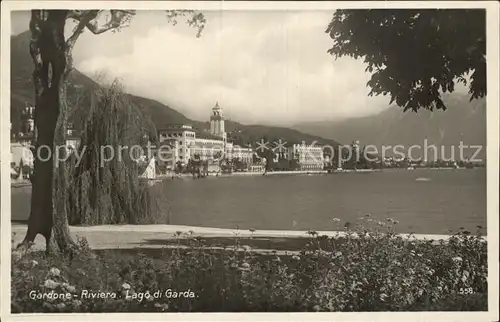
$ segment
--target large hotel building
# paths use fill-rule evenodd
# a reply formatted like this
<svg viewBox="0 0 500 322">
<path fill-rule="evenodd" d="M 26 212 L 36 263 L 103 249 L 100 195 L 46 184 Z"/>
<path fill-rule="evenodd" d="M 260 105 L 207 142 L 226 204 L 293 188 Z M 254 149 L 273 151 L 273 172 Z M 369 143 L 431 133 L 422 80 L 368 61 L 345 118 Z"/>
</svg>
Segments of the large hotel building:
<svg viewBox="0 0 500 322">
<path fill-rule="evenodd" d="M 240 147 L 228 141 L 222 109 L 217 102 L 210 113 L 210 130 L 196 130 L 190 125 L 183 124 L 177 125 L 170 125 L 158 130 L 158 145 L 151 148 L 157 163 L 165 165 L 167 169 L 174 170 L 177 164 L 187 165 L 190 160 L 205 160 L 214 166 L 209 168 L 218 168 L 219 161 L 223 159 L 229 161 L 238 159 L 247 165 L 249 169 L 261 168 L 261 165 L 253 165 L 255 150 L 248 147 Z M 279 157 L 298 161 L 301 170 L 323 170 L 325 159 L 322 147 L 315 145 L 308 145 L 304 144 L 292 144 L 281 148 Z M 19 165 L 22 159 L 24 164 L 33 165 L 33 156 L 28 147 L 29 143 L 33 137 L 35 131 L 33 119 L 34 113 L 34 107 L 27 105 L 23 114 L 24 119 L 22 132 L 11 143 L 12 163 Z M 78 148 L 80 139 L 72 130 L 68 130 L 67 144 Z"/>
<path fill-rule="evenodd" d="M 159 160 L 168 160 L 167 167 L 173 168 L 176 164 L 180 163 L 186 165 L 190 159 L 204 160 L 210 163 L 215 163 L 223 159 L 232 160 L 237 158 L 248 165 L 252 164 L 254 152 L 252 148 L 240 147 L 235 145 L 227 140 L 227 134 L 225 131 L 225 123 L 221 107 L 217 103 L 212 109 L 212 113 L 210 119 L 210 130 L 206 132 L 196 131 L 189 125 L 170 125 L 164 128 L 158 130 L 158 144 L 159 142 L 158 157 Z"/>
<path fill-rule="evenodd" d="M 171 125 L 158 131 L 158 138 L 159 146 L 168 147 L 167 149 L 158 150 L 158 159 L 164 160 L 168 160 L 167 167 L 173 169 L 178 162 L 185 165 L 193 158 L 198 159 L 205 160 L 212 164 L 222 159 L 233 160 L 237 158 L 245 163 L 250 167 L 252 165 L 253 157 L 256 152 L 251 148 L 237 146 L 228 141 L 225 129 L 225 123 L 222 109 L 217 102 L 212 109 L 210 120 L 210 129 L 206 132 L 195 131 L 191 125 Z M 286 147 L 282 147 L 281 155 L 289 160 L 294 159 L 299 162 L 301 170 L 322 170 L 324 165 L 323 147 L 303 144 L 293 144 Z"/>
</svg>

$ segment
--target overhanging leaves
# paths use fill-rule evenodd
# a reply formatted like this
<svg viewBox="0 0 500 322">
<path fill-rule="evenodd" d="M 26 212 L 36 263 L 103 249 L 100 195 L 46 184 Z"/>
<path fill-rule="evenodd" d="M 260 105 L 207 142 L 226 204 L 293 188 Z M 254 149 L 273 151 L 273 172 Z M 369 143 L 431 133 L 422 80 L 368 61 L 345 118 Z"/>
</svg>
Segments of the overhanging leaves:
<svg viewBox="0 0 500 322">
<path fill-rule="evenodd" d="M 371 90 L 369 95 L 390 95 L 391 101 L 407 110 L 416 111 L 421 108 L 430 109 L 447 109 L 441 98 L 441 93 L 454 92 L 457 81 L 468 86 L 471 100 L 486 96 L 486 12 L 482 9 L 440 9 L 416 10 L 375 9 L 371 10 L 337 10 L 326 30 L 335 43 L 327 52 L 337 58 L 346 56 L 363 60 L 367 65 L 366 71 L 373 75 L 367 85 Z"/>
</svg>

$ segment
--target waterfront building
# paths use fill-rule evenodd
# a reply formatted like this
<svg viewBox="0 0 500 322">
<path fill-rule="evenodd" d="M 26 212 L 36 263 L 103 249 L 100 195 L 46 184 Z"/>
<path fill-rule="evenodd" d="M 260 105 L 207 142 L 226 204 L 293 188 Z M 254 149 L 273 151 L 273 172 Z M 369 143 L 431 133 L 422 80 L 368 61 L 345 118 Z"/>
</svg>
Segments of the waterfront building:
<svg viewBox="0 0 500 322">
<path fill-rule="evenodd" d="M 248 165 L 251 165 L 253 162 L 254 150 L 251 148 L 246 147 L 234 146 L 232 149 L 232 157 L 233 159 L 237 158 Z"/>
<path fill-rule="evenodd" d="M 234 154 L 233 156 L 234 148 L 234 144 L 231 142 L 227 142 L 226 140 L 226 143 L 224 147 L 224 154 L 223 158 L 227 160 L 233 160 Z"/>
<path fill-rule="evenodd" d="M 35 133 L 34 118 L 35 107 L 27 103 L 25 103 L 25 108 L 22 114 L 21 118 L 23 122 L 22 127 L 22 134 Z"/>
<path fill-rule="evenodd" d="M 227 148 L 225 142 L 221 140 L 202 138 L 197 138 L 190 148 L 191 148 L 191 154 L 196 160 L 211 161 L 215 162 L 227 157 L 226 152 L 231 153 L 231 150 Z"/>
<path fill-rule="evenodd" d="M 26 102 L 22 117 L 21 132 L 12 137 L 11 146 L 11 163 L 15 163 L 15 166 L 19 166 L 21 162 L 25 165 L 32 167 L 34 166 L 34 157 L 30 148 L 34 145 L 34 141 L 36 134 L 36 130 L 34 121 L 35 107 L 27 103 Z M 80 138 L 74 133 L 73 126 L 70 122 L 68 126 L 66 137 L 66 146 L 70 149 L 76 150 L 79 146 L 80 142 Z"/>
<path fill-rule="evenodd" d="M 194 159 L 211 160 L 220 158 L 220 156 L 224 155 L 226 144 L 223 140 L 212 138 L 197 137 L 196 133 L 192 126 L 183 124 L 184 125 L 170 125 L 158 131 L 158 137 L 160 146 L 167 144 L 178 152 L 175 154 L 173 162 L 176 163 L 187 164 L 190 159 Z"/>
<path fill-rule="evenodd" d="M 11 165 L 13 162 L 15 166 L 19 166 L 21 163 L 28 166 L 33 167 L 34 163 L 34 157 L 32 152 L 27 144 L 19 142 L 11 142 L 10 146 L 11 156 Z"/>
<path fill-rule="evenodd" d="M 158 130 L 158 135 L 159 145 L 168 144 L 177 152 L 171 152 L 172 160 L 169 165 L 171 167 L 179 162 L 184 166 L 188 164 L 189 160 L 200 160 L 207 161 L 209 165 L 217 163 L 223 159 L 229 161 L 238 158 L 249 165 L 252 163 L 254 151 L 250 148 L 236 146 L 231 142 L 227 142 L 227 134 L 225 131 L 225 123 L 222 109 L 217 102 L 212 109 L 210 120 L 210 129 L 206 131 L 195 130 L 191 125 L 186 124 L 170 125 Z"/>
<path fill-rule="evenodd" d="M 180 160 L 179 153 L 179 142 L 174 140 L 169 142 L 165 141 L 161 144 L 157 145 L 151 145 L 151 154 L 156 160 L 157 165 L 161 168 L 167 171 L 171 171 L 175 169 L 176 163 Z"/>
<path fill-rule="evenodd" d="M 191 125 L 170 125 L 158 131 L 158 138 L 160 146 L 167 144 L 168 146 L 176 148 L 177 152 L 174 160 L 172 160 L 174 164 L 181 161 L 181 164 L 187 164 L 188 160 L 191 159 L 191 147 L 194 143 L 196 138 L 195 132 Z"/>
<path fill-rule="evenodd" d="M 252 172 L 264 172 L 265 170 L 265 166 L 261 164 L 255 164 L 257 165 L 252 165 L 249 167 L 249 171 Z"/>
<path fill-rule="evenodd" d="M 289 160 L 297 160 L 300 165 L 301 170 L 322 170 L 324 167 L 324 159 L 323 150 L 321 146 L 313 145 L 307 145 L 303 143 L 301 144 L 294 144 L 288 147 L 288 156 Z"/>
</svg>

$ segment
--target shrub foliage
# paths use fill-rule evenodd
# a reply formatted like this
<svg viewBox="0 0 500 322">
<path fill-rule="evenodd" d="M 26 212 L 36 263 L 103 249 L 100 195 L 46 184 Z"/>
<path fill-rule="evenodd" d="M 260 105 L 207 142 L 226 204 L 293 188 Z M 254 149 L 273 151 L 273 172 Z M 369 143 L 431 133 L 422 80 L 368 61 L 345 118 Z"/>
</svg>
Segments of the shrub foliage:
<svg viewBox="0 0 500 322">
<path fill-rule="evenodd" d="M 91 94 L 92 98 L 86 121 L 85 122 L 78 154 L 83 156 L 79 164 L 74 153 L 69 162 L 73 162 L 70 175 L 69 212 L 69 224 L 74 225 L 131 224 L 152 223 L 160 222 L 159 213 L 154 213 L 151 201 L 151 192 L 147 185 L 140 181 L 139 177 L 141 164 L 136 162 L 138 149 L 132 148 L 145 146 L 145 140 L 151 132 L 151 124 L 139 108 L 133 104 L 123 92 L 119 84 L 116 81 L 109 86 L 100 88 Z"/>
<path fill-rule="evenodd" d="M 175 247 L 161 250 L 161 256 L 143 251 L 128 251 L 108 250 L 101 252 L 91 251 L 84 240 L 79 240 L 84 251 L 72 258 L 56 254 L 30 253 L 20 258 L 13 258 L 12 283 L 12 312 L 143 312 L 228 311 L 330 311 L 487 310 L 487 269 L 486 242 L 480 237 L 461 231 L 446 242 L 420 241 L 410 237 L 398 237 L 391 231 L 369 231 L 361 224 L 343 236 L 333 237 L 319 236 L 310 230 L 308 243 L 300 252 L 284 254 L 277 253 L 265 254 L 255 252 L 248 246 L 242 245 L 236 234 L 234 246 L 223 249 L 209 248 L 200 237 L 178 232 L 175 237 L 178 243 L 189 244 L 187 248 Z M 71 293 L 71 299 L 32 299 L 37 294 L 51 293 Z M 107 298 L 89 298 L 82 295 L 85 290 L 90 293 L 109 292 Z"/>
</svg>

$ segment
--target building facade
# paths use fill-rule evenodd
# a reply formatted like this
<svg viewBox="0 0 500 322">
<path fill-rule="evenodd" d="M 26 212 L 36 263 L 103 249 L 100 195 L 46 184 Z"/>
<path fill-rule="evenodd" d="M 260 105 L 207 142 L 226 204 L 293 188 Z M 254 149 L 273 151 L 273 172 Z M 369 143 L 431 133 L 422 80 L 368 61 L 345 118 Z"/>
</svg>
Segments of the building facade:
<svg viewBox="0 0 500 322">
<path fill-rule="evenodd" d="M 160 145 L 151 145 L 151 154 L 155 159 L 158 166 L 165 170 L 170 171 L 175 169 L 176 162 L 180 161 L 179 153 L 180 149 L 179 148 L 179 142 L 174 140 L 172 141 L 164 141 Z"/>
<path fill-rule="evenodd" d="M 34 121 L 35 107 L 26 103 L 22 116 L 21 132 L 13 136 L 11 142 L 11 162 L 18 166 L 21 162 L 25 165 L 32 167 L 34 166 L 34 156 L 31 150 L 32 145 L 34 145 L 34 140 L 36 136 L 36 130 Z M 81 139 L 74 132 L 71 122 L 68 126 L 66 137 L 66 145 L 70 150 L 74 150 L 78 149 Z"/>
<path fill-rule="evenodd" d="M 255 152 L 252 148 L 236 146 L 234 146 L 232 150 L 232 156 L 231 154 L 232 159 L 236 159 L 236 158 L 250 166 L 253 162 L 253 156 Z"/>
<path fill-rule="evenodd" d="M 288 147 L 288 156 L 289 160 L 297 160 L 300 165 L 301 170 L 323 170 L 325 163 L 324 153 L 321 146 L 301 144 L 294 144 Z"/>
<path fill-rule="evenodd" d="M 10 146 L 11 156 L 11 163 L 14 163 L 15 166 L 19 166 L 21 163 L 28 166 L 33 167 L 34 165 L 34 157 L 32 152 L 29 147 L 29 145 L 24 143 L 18 142 L 11 142 Z"/>
<path fill-rule="evenodd" d="M 172 163 L 175 164 L 178 162 L 185 163 L 187 164 L 188 160 L 192 158 L 191 152 L 191 148 L 194 144 L 196 137 L 195 131 L 193 130 L 191 125 L 170 125 L 158 131 L 158 137 L 159 145 L 165 154 L 168 148 L 177 150 L 175 151 L 177 152 L 169 154 L 173 157 Z"/>
<path fill-rule="evenodd" d="M 201 131 L 195 131 L 191 125 L 184 124 L 176 125 L 170 125 L 158 130 L 158 140 L 160 146 L 167 144 L 172 147 L 171 158 L 168 162 L 168 167 L 173 168 L 179 163 L 184 166 L 188 164 L 189 160 L 199 160 L 208 161 L 209 164 L 215 164 L 224 159 L 230 161 L 237 158 L 249 165 L 252 163 L 254 152 L 252 148 L 235 146 L 232 142 L 227 142 L 227 134 L 225 131 L 225 123 L 222 109 L 217 102 L 212 109 L 210 120 L 210 129 L 205 133 Z"/>
</svg>

